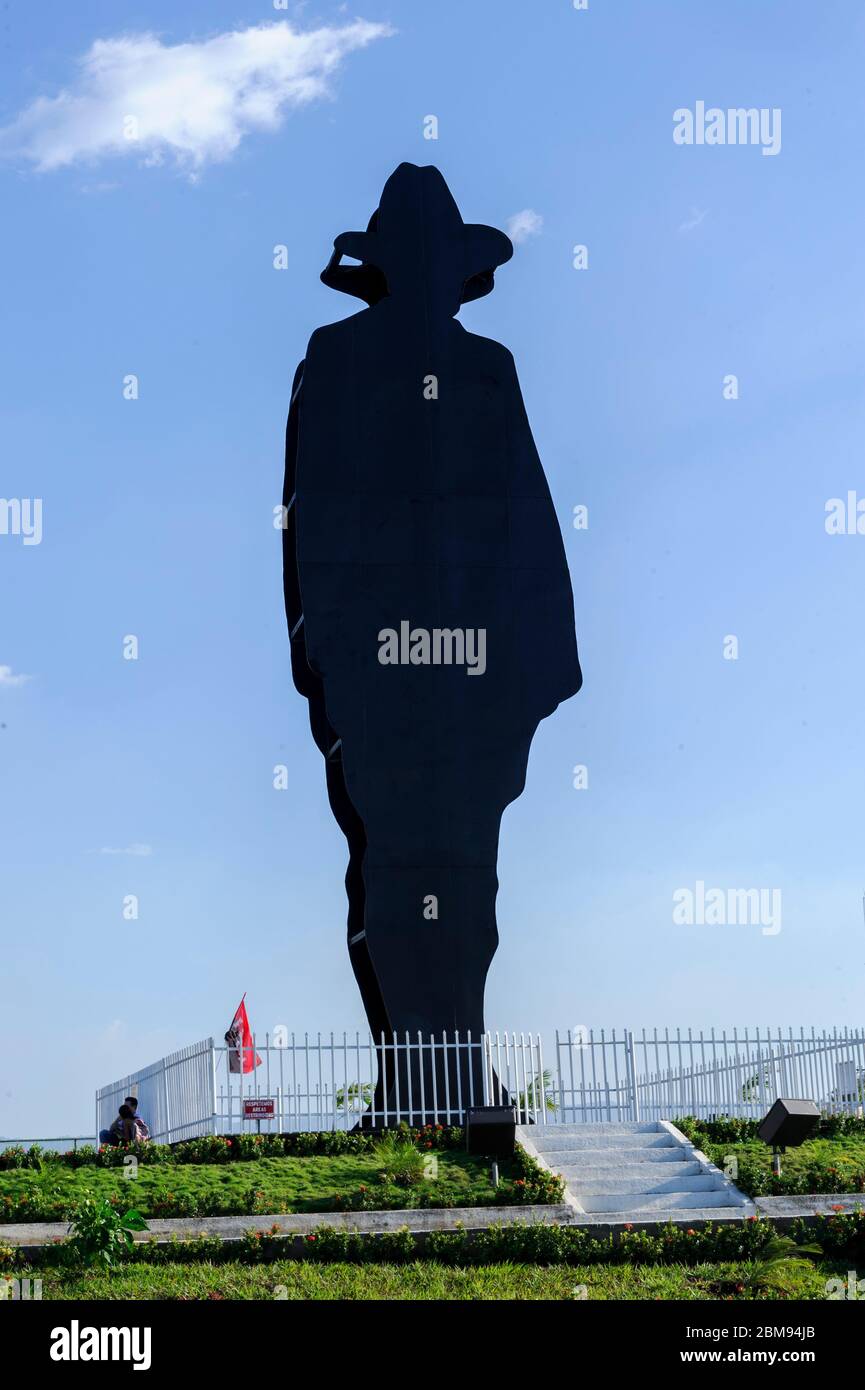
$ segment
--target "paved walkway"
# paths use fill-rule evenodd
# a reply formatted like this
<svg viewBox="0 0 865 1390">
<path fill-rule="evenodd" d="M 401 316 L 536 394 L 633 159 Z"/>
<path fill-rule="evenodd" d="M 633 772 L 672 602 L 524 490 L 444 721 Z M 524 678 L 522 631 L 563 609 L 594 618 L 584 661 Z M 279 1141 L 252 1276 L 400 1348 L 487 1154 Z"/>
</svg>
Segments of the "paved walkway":
<svg viewBox="0 0 865 1390">
<path fill-rule="evenodd" d="M 459 1224 L 468 1232 L 485 1230 L 495 1226 L 520 1222 L 558 1224 L 571 1223 L 574 1215 L 569 1205 L 528 1205 L 524 1206 L 488 1206 L 473 1208 L 414 1209 L 367 1212 L 242 1215 L 165 1219 L 148 1219 L 148 1231 L 136 1233 L 135 1240 L 144 1241 L 156 1236 L 159 1241 L 195 1239 L 204 1236 L 239 1241 L 250 1231 L 271 1232 L 275 1224 L 279 1229 L 276 1234 L 303 1238 L 321 1227 L 371 1234 L 398 1230 L 407 1226 L 413 1234 L 422 1236 L 431 1231 L 455 1230 Z M 68 1233 L 68 1222 L 0 1225 L 0 1243 L 38 1249 L 64 1239 Z"/>
<path fill-rule="evenodd" d="M 202 1236 L 216 1237 L 228 1242 L 241 1242 L 249 1231 L 271 1232 L 275 1224 L 291 1248 L 301 1247 L 306 1237 L 322 1226 L 368 1234 L 408 1228 L 421 1245 L 428 1232 L 454 1230 L 460 1225 L 469 1235 L 497 1226 L 522 1222 L 579 1226 L 598 1239 L 619 1235 L 627 1228 L 655 1232 L 663 1230 L 671 1216 L 668 1212 L 635 1219 L 620 1215 L 603 1216 L 578 1211 L 572 1202 L 564 1205 L 406 1210 L 382 1212 L 251 1215 L 153 1220 L 148 1222 L 148 1231 L 137 1234 L 138 1241 L 155 1238 L 160 1242 L 193 1240 Z M 831 1215 L 839 1209 L 849 1212 L 865 1208 L 864 1195 L 827 1195 L 758 1198 L 749 1208 L 752 1213 L 772 1220 L 780 1230 L 788 1228 L 795 1219 Z M 0 1226 L 0 1244 L 11 1244 L 25 1251 L 42 1249 L 66 1238 L 68 1223 L 23 1223 Z M 674 1216 L 674 1224 L 698 1229 L 704 1225 L 742 1221 L 748 1214 L 742 1207 L 718 1208 L 709 1219 L 693 1207 L 687 1217 Z"/>
</svg>

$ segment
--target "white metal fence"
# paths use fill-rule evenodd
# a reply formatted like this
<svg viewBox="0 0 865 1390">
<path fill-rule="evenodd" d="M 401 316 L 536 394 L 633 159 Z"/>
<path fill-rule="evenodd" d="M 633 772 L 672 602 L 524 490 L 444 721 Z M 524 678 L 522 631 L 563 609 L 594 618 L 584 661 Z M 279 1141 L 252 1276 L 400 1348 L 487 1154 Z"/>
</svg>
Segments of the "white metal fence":
<svg viewBox="0 0 865 1390">
<path fill-rule="evenodd" d="M 632 1035 L 638 1075 L 637 1093 L 641 1119 L 690 1114 L 703 1118 L 719 1115 L 761 1118 L 778 1097 L 811 1098 L 824 1113 L 862 1113 L 865 1096 L 865 1031 L 858 1029 L 818 1031 L 755 1029 L 738 1031 L 669 1037 L 669 1033 Z"/>
<path fill-rule="evenodd" d="M 449 1035 L 420 1037 L 318 1034 L 254 1041 L 261 1064 L 246 1075 L 229 1071 L 230 1047 L 207 1038 L 97 1092 L 97 1130 L 108 1128 L 125 1096 L 136 1094 L 153 1138 L 166 1143 L 207 1133 L 234 1133 L 251 1128 L 276 1132 L 388 1127 L 405 1120 L 414 1124 L 459 1124 L 469 1106 L 504 1102 L 515 1105 L 518 1122 L 545 1124 L 724 1116 L 761 1117 L 779 1096 L 812 1098 L 825 1113 L 862 1113 L 865 1100 L 865 1031 L 846 1029 L 829 1032 L 749 1029 L 709 1033 L 581 1029 L 557 1034 L 547 1066 L 542 1037 L 530 1033 L 490 1032 L 476 1038 Z M 273 1115 L 255 1119 L 245 1115 L 244 1101 L 272 1101 Z"/>
<path fill-rule="evenodd" d="M 167 1143 L 214 1132 L 215 1100 L 213 1040 L 207 1039 L 182 1049 L 139 1071 L 101 1088 L 96 1094 L 96 1133 L 109 1129 L 126 1097 L 136 1096 L 140 1115 L 146 1120 L 153 1139 Z"/>
<path fill-rule="evenodd" d="M 556 1081 L 551 1094 L 559 1122 L 671 1119 L 682 1115 L 761 1118 L 779 1096 L 813 1099 L 824 1113 L 861 1113 L 865 1099 L 865 1033 L 861 1030 L 806 1031 L 759 1029 L 701 1033 L 661 1030 L 649 1032 L 575 1030 L 556 1037 Z"/>
<path fill-rule="evenodd" d="M 372 1128 L 385 1128 L 405 1121 L 417 1124 L 461 1124 L 467 1107 L 499 1102 L 504 1091 L 515 1100 L 525 1123 L 533 1112 L 531 1081 L 542 1069 L 540 1040 L 528 1035 L 511 1035 L 496 1050 L 489 1034 L 474 1039 L 469 1035 L 383 1035 L 379 1038 L 329 1034 L 274 1043 L 268 1035 L 257 1049 L 262 1065 L 246 1076 L 228 1071 L 229 1047 L 215 1047 L 216 1105 L 219 1122 L 230 1133 L 242 1123 L 245 1099 L 269 1097 L 275 1101 L 274 1119 L 260 1122 L 262 1128 L 279 1132 L 352 1128 L 361 1120 Z M 378 1085 L 380 1070 L 386 1083 Z"/>
</svg>

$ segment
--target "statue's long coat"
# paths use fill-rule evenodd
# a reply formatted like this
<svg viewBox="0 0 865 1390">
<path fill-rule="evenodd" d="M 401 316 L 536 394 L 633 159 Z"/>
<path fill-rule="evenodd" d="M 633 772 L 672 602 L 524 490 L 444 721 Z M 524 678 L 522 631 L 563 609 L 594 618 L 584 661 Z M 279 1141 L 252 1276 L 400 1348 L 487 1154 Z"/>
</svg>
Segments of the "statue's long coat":
<svg viewBox="0 0 865 1390">
<path fill-rule="evenodd" d="M 313 734 L 327 761 L 331 805 L 350 842 L 348 942 L 373 1031 L 483 1030 L 483 983 L 497 943 L 495 911 L 497 846 L 502 811 L 523 789 L 530 743 L 539 722 L 581 686 L 571 589 L 559 526 L 527 419 L 511 354 L 496 342 L 467 332 L 453 317 L 460 286 L 448 286 L 450 248 L 432 249 L 427 236 L 423 254 L 401 266 L 389 296 L 355 316 L 314 332 L 296 377 L 287 435 L 285 577 L 295 683 L 309 701 Z M 379 634 L 405 620 L 415 629 L 486 629 L 486 671 L 470 676 L 465 666 L 382 665 Z M 539 931 L 545 910 L 541 901 L 527 931 Z"/>
</svg>

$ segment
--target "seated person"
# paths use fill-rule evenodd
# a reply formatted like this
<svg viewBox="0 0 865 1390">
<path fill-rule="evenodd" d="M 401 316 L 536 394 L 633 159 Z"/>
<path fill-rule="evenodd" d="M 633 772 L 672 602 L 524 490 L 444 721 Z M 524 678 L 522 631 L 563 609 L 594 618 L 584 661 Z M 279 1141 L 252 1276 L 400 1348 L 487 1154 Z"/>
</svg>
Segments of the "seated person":
<svg viewBox="0 0 865 1390">
<path fill-rule="evenodd" d="M 133 1112 L 127 1103 L 125 1103 L 119 1107 L 118 1116 L 113 1122 L 109 1129 L 100 1131 L 99 1139 L 100 1145 L 117 1146 L 121 1144 L 135 1142 L 135 1122 Z"/>
<path fill-rule="evenodd" d="M 150 1138 L 150 1134 L 149 1129 L 146 1123 L 137 1113 L 138 1101 L 136 1097 L 126 1097 L 125 1104 L 132 1113 L 136 1142 L 147 1142 Z"/>
</svg>

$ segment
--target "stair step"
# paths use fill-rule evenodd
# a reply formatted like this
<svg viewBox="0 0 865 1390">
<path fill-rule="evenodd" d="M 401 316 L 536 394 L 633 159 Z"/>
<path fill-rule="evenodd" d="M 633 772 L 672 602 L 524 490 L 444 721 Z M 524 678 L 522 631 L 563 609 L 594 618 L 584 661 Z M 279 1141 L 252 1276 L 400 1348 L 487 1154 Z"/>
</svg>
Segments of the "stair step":
<svg viewBox="0 0 865 1390">
<path fill-rule="evenodd" d="M 630 1208 L 627 1213 L 596 1213 L 597 1221 L 602 1222 L 607 1218 L 619 1224 L 623 1219 L 627 1222 L 642 1223 L 655 1222 L 664 1225 L 670 1222 L 684 1226 L 692 1226 L 701 1221 L 725 1223 L 744 1221 L 750 1215 L 756 1214 L 752 1208 L 733 1206 L 717 1207 L 706 1206 L 700 1207 L 683 1208 L 679 1207 L 661 1211 L 648 1209 Z"/>
<path fill-rule="evenodd" d="M 572 1167 L 578 1167 L 582 1165 L 615 1167 L 621 1164 L 670 1163 L 680 1164 L 691 1160 L 691 1151 L 678 1146 L 660 1148 L 596 1149 L 573 1149 L 540 1151 L 540 1155 L 549 1166 L 555 1167 L 563 1164 Z"/>
<path fill-rule="evenodd" d="M 680 1161 L 673 1164 L 639 1163 L 622 1162 L 618 1164 L 606 1163 L 550 1163 L 550 1167 L 564 1178 L 575 1190 L 582 1184 L 597 1185 L 606 1182 L 611 1189 L 617 1186 L 617 1179 L 628 1180 L 633 1179 L 641 1181 L 647 1190 L 659 1182 L 671 1182 L 705 1173 L 704 1169 L 698 1161 Z"/>
<path fill-rule="evenodd" d="M 739 1198 L 727 1189 L 692 1191 L 676 1191 L 652 1194 L 614 1193 L 578 1195 L 579 1202 L 586 1213 L 623 1213 L 630 1217 L 637 1214 L 672 1211 L 706 1207 L 725 1208 L 741 1205 Z"/>
<path fill-rule="evenodd" d="M 632 1194 L 637 1196 L 670 1193 L 724 1191 L 714 1173 L 699 1173 L 682 1176 L 677 1172 L 674 1176 L 657 1181 L 647 1180 L 645 1175 L 634 1177 L 616 1177 L 608 1175 L 599 1175 L 582 1180 L 569 1180 L 569 1186 L 583 1205 L 585 1197 L 608 1195 L 612 1196 Z"/>
<path fill-rule="evenodd" d="M 565 1149 L 610 1149 L 614 1150 L 636 1148 L 667 1148 L 680 1147 L 672 1135 L 667 1131 L 647 1132 L 631 1132 L 623 1134 L 609 1134 L 601 1132 L 576 1134 L 552 1134 L 548 1132 L 542 1136 L 530 1135 L 532 1144 L 541 1153 L 553 1152 Z"/>
<path fill-rule="evenodd" d="M 690 1158 L 689 1152 L 679 1147 L 659 1149 L 617 1151 L 608 1149 L 596 1150 L 575 1150 L 553 1151 L 541 1155 L 550 1167 L 578 1169 L 605 1168 L 616 1170 L 626 1167 L 639 1168 L 660 1163 L 667 1165 L 675 1164 L 678 1172 L 684 1165 L 697 1161 Z"/>
<path fill-rule="evenodd" d="M 527 1127 L 526 1132 L 532 1135 L 577 1135 L 601 1133 L 615 1135 L 630 1133 L 652 1133 L 665 1132 L 657 1121 L 625 1121 L 621 1122 L 591 1122 Z"/>
</svg>

